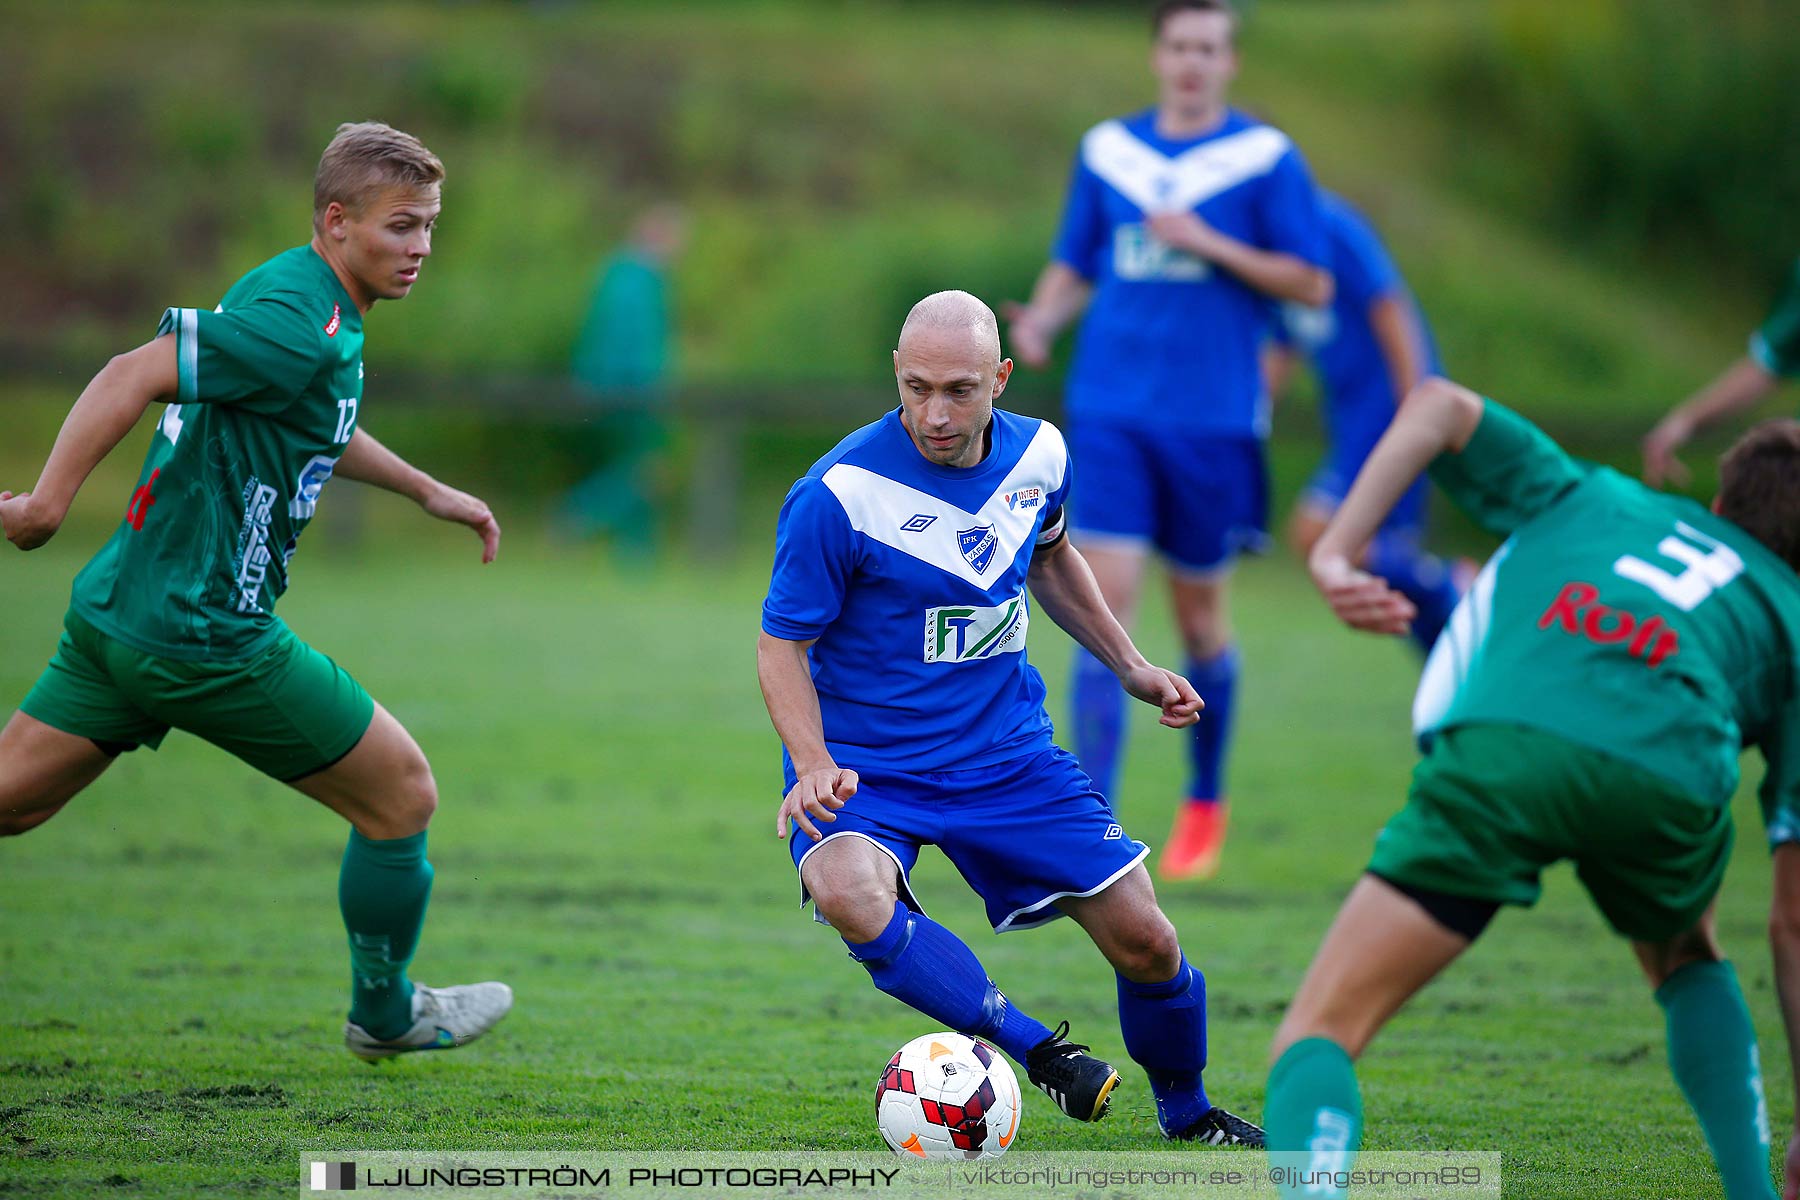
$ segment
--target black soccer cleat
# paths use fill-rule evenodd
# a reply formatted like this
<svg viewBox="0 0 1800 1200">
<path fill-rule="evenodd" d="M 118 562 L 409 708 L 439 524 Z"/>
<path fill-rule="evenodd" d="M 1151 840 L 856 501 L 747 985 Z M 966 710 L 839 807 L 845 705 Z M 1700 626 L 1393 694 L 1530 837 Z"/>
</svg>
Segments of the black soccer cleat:
<svg viewBox="0 0 1800 1200">
<path fill-rule="evenodd" d="M 1111 1094 L 1121 1079 L 1118 1072 L 1108 1063 L 1088 1053 L 1089 1046 L 1068 1041 L 1069 1024 L 1064 1020 L 1050 1037 L 1027 1051 L 1026 1064 L 1029 1081 L 1048 1095 L 1065 1114 L 1082 1121 L 1098 1121 L 1107 1114 Z"/>
<path fill-rule="evenodd" d="M 1244 1146 L 1254 1148 L 1266 1148 L 1266 1137 L 1263 1128 L 1215 1106 L 1207 1111 L 1197 1122 L 1177 1134 L 1164 1130 L 1164 1136 L 1172 1140 L 1188 1141 L 1217 1146 Z"/>
</svg>

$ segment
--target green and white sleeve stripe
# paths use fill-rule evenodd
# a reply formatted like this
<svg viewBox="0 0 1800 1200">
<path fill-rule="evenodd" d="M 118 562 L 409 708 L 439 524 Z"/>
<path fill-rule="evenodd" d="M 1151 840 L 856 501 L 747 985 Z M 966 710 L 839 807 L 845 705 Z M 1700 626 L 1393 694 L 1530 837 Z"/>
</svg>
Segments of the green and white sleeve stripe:
<svg viewBox="0 0 1800 1200">
<path fill-rule="evenodd" d="M 168 308 L 164 313 L 158 326 L 157 337 L 174 331 L 177 339 L 178 371 L 178 402 L 186 403 L 198 400 L 197 373 L 198 351 L 197 322 L 197 310 L 190 308 Z"/>
</svg>

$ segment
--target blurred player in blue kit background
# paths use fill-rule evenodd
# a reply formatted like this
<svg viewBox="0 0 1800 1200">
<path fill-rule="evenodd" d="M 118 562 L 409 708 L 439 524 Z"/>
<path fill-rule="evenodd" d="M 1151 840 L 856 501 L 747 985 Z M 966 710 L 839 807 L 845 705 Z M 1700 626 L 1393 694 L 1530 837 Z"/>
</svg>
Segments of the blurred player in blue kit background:
<svg viewBox="0 0 1800 1200">
<path fill-rule="evenodd" d="M 1442 373 L 1433 337 L 1408 287 L 1368 219 L 1341 196 L 1321 192 L 1336 293 L 1330 306 L 1284 305 L 1270 362 L 1270 393 L 1280 398 L 1300 354 L 1310 362 L 1319 385 L 1327 443 L 1326 458 L 1310 480 L 1289 523 L 1289 537 L 1300 557 L 1305 560 L 1363 463 L 1392 420 L 1401 399 L 1424 377 Z M 1424 550 L 1428 484 L 1422 478 L 1401 497 L 1369 546 L 1364 564 L 1410 600 L 1416 610 L 1409 633 L 1421 650 L 1430 650 L 1459 597 L 1447 564 Z"/>
<path fill-rule="evenodd" d="M 1044 366 L 1058 332 L 1082 316 L 1065 389 L 1071 454 L 1088 482 L 1072 513 L 1072 526 L 1110 607 L 1128 626 L 1134 618 L 1147 556 L 1154 549 L 1167 562 L 1175 617 L 1188 657 L 1186 672 L 1207 704 L 1191 740 L 1187 793 L 1158 866 L 1164 878 L 1204 877 L 1215 871 L 1226 830 L 1224 765 L 1239 667 L 1226 607 L 1226 582 L 1237 554 L 1266 543 L 1268 402 L 1260 359 L 1279 302 L 1326 305 L 1333 294 L 1323 220 L 1310 171 L 1286 134 L 1228 106 L 1226 93 L 1237 72 L 1236 13 L 1224 0 L 1171 0 L 1156 7 L 1151 65 L 1159 85 L 1156 107 L 1094 126 L 1082 139 L 1053 253 L 1025 305 L 1009 308 L 1011 344 L 1025 366 Z M 1074 745 L 1101 793 L 1114 795 L 1124 736 L 1124 706 L 1109 672 L 1092 655 L 1078 651 L 1074 671 Z"/>
</svg>

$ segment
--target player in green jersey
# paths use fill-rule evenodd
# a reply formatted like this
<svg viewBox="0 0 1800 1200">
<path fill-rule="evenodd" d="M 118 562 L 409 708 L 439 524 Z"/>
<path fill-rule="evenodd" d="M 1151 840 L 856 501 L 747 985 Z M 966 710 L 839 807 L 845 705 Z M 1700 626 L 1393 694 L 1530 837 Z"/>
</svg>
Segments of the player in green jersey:
<svg viewBox="0 0 1800 1200">
<path fill-rule="evenodd" d="M 121 526 L 76 578 L 62 640 L 44 673 L 0 733 L 0 835 L 25 833 L 53 816 L 125 750 L 158 746 L 170 727 L 191 731 L 339 813 L 352 825 L 338 886 L 353 971 L 346 1046 L 366 1060 L 463 1044 L 491 1028 L 511 1006 L 511 990 L 498 982 L 437 989 L 411 983 L 406 972 L 422 927 L 432 878 L 424 832 L 438 802 L 430 765 L 407 731 L 342 669 L 294 635 L 273 613 L 301 532 L 334 473 L 407 495 L 433 516 L 468 526 L 481 537 L 484 562 L 493 561 L 501 532 L 487 505 L 413 468 L 359 427 L 364 314 L 379 300 L 407 296 L 427 255 L 439 209 L 443 165 L 416 139 L 383 124 L 342 125 L 319 161 L 311 242 L 278 255 L 238 280 L 215 310 L 169 308 L 153 341 L 109 361 L 76 401 L 31 492 L 0 492 L 0 530 L 18 549 L 31 550 L 53 537 L 86 476 L 137 424 L 153 401 L 167 400 Z"/>
<path fill-rule="evenodd" d="M 1665 481 L 1682 485 L 1690 474 L 1675 454 L 1701 431 L 1753 409 L 1778 389 L 1784 380 L 1800 379 L 1800 259 L 1795 260 L 1782 290 L 1760 327 L 1751 334 L 1746 355 L 1736 360 L 1704 388 L 1671 410 L 1646 436 L 1643 447 L 1645 481 L 1660 487 Z"/>
<path fill-rule="evenodd" d="M 1720 492 L 1711 509 L 1571 458 L 1524 418 L 1459 386 L 1434 378 L 1413 390 L 1309 557 L 1313 578 L 1339 617 L 1357 629 L 1402 634 L 1413 611 L 1405 598 L 1353 564 L 1394 503 L 1424 470 L 1464 511 L 1505 541 L 1476 578 L 1429 657 L 1413 712 L 1423 751 L 1406 804 L 1380 834 L 1368 869 L 1340 910 L 1276 1036 L 1265 1113 L 1270 1148 L 1304 1173 L 1284 1194 L 1338 1195 L 1304 1186 L 1346 1166 L 1361 1142 L 1362 1114 L 1352 1061 L 1397 1009 L 1472 943 L 1501 904 L 1534 904 L 1543 867 L 1568 858 L 1605 919 L 1631 944 L 1665 1012 L 1671 1071 L 1699 1119 L 1730 1198 L 1771 1197 L 1768 1120 L 1752 1024 L 1736 979 L 1715 938 L 1711 910 L 1728 858 L 1740 749 L 1755 744 L 1767 763 L 1761 794 L 1776 853 L 1776 958 L 1791 1046 L 1800 1025 L 1800 707 L 1800 422 L 1772 422 L 1752 430 L 1722 459 Z"/>
</svg>

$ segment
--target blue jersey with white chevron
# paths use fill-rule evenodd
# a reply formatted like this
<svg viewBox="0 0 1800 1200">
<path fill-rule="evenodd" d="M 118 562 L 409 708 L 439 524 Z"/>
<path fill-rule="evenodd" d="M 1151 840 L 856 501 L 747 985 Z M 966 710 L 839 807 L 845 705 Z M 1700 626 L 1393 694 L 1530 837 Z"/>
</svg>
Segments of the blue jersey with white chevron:
<svg viewBox="0 0 1800 1200">
<path fill-rule="evenodd" d="M 1043 421 L 994 410 L 987 458 L 972 468 L 943 467 L 924 458 L 907 433 L 897 410 L 847 437 L 792 487 L 781 509 L 770 589 L 763 608 L 762 629 L 774 638 L 814 642 L 808 653 L 828 747 L 839 767 L 882 767 L 916 773 L 982 767 L 1050 747 L 1052 735 L 1043 681 L 1024 653 L 1030 610 L 1025 581 L 1034 548 L 1060 537 L 1070 480 L 1067 449 L 1057 428 Z"/>
<path fill-rule="evenodd" d="M 1345 199 L 1328 192 L 1321 192 L 1322 207 L 1329 235 L 1330 265 L 1337 282 L 1330 307 L 1284 306 L 1281 336 L 1308 356 L 1319 378 L 1328 432 L 1334 444 L 1356 445 L 1367 453 L 1391 422 L 1398 397 L 1396 384 L 1370 321 L 1370 307 L 1379 300 L 1394 296 L 1412 310 L 1422 342 L 1422 357 L 1426 374 L 1441 374 L 1435 343 L 1392 259 L 1368 220 Z"/>
<path fill-rule="evenodd" d="M 1095 286 L 1079 335 L 1067 382 L 1066 409 L 1071 417 L 1233 436 L 1267 436 L 1267 404 L 1259 354 L 1276 316 L 1276 305 L 1226 270 L 1149 237 L 1144 216 L 1163 211 L 1192 211 L 1218 231 L 1267 251 L 1288 253 L 1322 267 L 1328 253 L 1315 185 L 1301 155 L 1284 133 L 1231 109 L 1217 129 L 1197 138 L 1172 141 L 1156 134 L 1154 110 L 1099 124 L 1083 137 L 1053 255 Z"/>
</svg>

